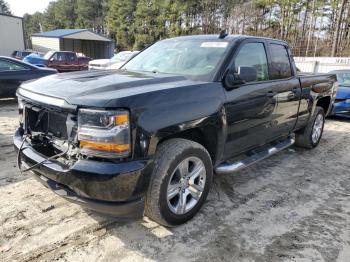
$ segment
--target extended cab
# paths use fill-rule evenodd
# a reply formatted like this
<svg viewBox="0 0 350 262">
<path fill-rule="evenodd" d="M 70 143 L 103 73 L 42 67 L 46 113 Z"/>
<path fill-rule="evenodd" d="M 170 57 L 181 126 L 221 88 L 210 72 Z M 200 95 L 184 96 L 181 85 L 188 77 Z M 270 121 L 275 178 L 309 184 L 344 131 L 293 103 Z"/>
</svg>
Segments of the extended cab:
<svg viewBox="0 0 350 262">
<path fill-rule="evenodd" d="M 60 72 L 78 71 L 83 70 L 87 70 L 88 68 L 89 61 L 93 60 L 89 57 L 79 56 L 74 52 L 66 51 L 48 51 L 50 52 L 46 53 L 44 57 L 43 56 L 44 64 L 48 67 L 53 68 Z"/>
<path fill-rule="evenodd" d="M 309 149 L 316 147 L 321 140 L 326 115 L 332 110 L 337 85 L 334 74 L 298 75 L 289 47 L 286 42 L 270 39 L 245 36 L 208 35 L 181 37 L 160 41 L 140 53 L 117 71 L 92 71 L 52 76 L 22 85 L 18 92 L 21 123 L 14 136 L 14 143 L 18 153 L 18 162 L 22 171 L 31 171 L 37 179 L 58 194 L 69 200 L 99 212 L 121 217 L 139 217 L 145 214 L 161 224 L 170 226 L 184 223 L 195 215 L 206 199 L 214 174 L 231 174 L 294 144 Z"/>
</svg>

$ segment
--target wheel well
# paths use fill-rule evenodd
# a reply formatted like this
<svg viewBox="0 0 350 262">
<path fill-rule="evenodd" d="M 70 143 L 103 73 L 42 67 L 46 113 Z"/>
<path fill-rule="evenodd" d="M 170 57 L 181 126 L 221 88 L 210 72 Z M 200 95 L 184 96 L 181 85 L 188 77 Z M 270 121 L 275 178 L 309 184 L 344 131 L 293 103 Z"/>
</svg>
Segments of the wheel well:
<svg viewBox="0 0 350 262">
<path fill-rule="evenodd" d="M 323 108 L 326 115 L 328 111 L 330 105 L 331 99 L 328 95 L 327 97 L 320 98 L 317 102 L 316 106 L 319 106 Z"/>
<path fill-rule="evenodd" d="M 163 142 L 170 139 L 175 138 L 181 138 L 193 141 L 198 143 L 202 145 L 207 150 L 211 157 L 213 161 L 215 161 L 216 153 L 216 147 L 217 139 L 215 133 L 213 133 L 216 130 L 210 130 L 210 127 L 208 127 L 205 134 L 200 128 L 196 128 L 188 130 L 183 131 L 163 138 L 159 141 L 157 146 Z"/>
</svg>

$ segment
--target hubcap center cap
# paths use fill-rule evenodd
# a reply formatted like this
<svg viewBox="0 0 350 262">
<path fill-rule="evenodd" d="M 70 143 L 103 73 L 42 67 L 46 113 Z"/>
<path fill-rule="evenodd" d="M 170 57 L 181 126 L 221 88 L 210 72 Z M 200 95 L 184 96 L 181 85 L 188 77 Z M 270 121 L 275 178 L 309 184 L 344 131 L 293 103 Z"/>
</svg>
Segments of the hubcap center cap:
<svg viewBox="0 0 350 262">
<path fill-rule="evenodd" d="M 182 180 L 181 178 L 181 187 L 184 189 L 188 187 L 189 187 L 189 183 L 187 179 L 183 178 Z"/>
</svg>

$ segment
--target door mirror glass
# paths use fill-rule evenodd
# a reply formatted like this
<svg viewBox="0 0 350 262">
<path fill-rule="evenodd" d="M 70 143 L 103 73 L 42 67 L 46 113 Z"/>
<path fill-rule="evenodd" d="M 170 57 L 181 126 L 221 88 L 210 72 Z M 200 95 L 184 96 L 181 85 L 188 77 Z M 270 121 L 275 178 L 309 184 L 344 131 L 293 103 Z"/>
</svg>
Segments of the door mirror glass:
<svg viewBox="0 0 350 262">
<path fill-rule="evenodd" d="M 245 82 L 250 82 L 257 81 L 257 71 L 254 67 L 250 67 L 240 66 L 242 67 L 238 67 L 237 77 Z"/>
</svg>

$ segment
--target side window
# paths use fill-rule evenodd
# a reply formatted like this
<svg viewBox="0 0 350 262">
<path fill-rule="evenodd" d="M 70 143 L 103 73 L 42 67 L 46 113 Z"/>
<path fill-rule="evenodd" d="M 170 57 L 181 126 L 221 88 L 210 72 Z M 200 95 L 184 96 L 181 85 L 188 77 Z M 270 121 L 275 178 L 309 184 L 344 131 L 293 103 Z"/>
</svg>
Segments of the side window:
<svg viewBox="0 0 350 262">
<path fill-rule="evenodd" d="M 292 75 L 291 67 L 288 53 L 286 47 L 282 45 L 276 44 L 270 44 L 271 62 L 271 67 L 270 78 L 273 79 L 281 79 L 290 78 Z"/>
<path fill-rule="evenodd" d="M 21 65 L 4 60 L 0 60 L 0 72 L 3 71 L 11 71 L 26 70 L 27 68 Z"/>
<path fill-rule="evenodd" d="M 57 61 L 58 61 L 58 53 L 55 53 L 50 59 L 50 60 Z"/>
<path fill-rule="evenodd" d="M 263 43 L 247 43 L 240 49 L 236 57 L 235 58 L 234 64 L 235 68 L 235 72 L 238 72 L 238 68 L 241 67 L 250 67 L 255 69 L 257 73 L 257 81 L 264 81 L 269 79 L 268 70 L 268 66 L 266 52 Z"/>
<path fill-rule="evenodd" d="M 63 53 L 56 52 L 51 58 L 52 60 L 57 61 L 65 61 L 65 54 Z"/>
<path fill-rule="evenodd" d="M 59 61 L 65 61 L 66 60 L 65 55 L 64 53 L 57 53 L 58 62 Z"/>
<path fill-rule="evenodd" d="M 69 53 L 66 54 L 66 59 L 69 61 L 75 61 L 75 56 L 73 54 Z"/>
</svg>

